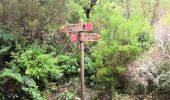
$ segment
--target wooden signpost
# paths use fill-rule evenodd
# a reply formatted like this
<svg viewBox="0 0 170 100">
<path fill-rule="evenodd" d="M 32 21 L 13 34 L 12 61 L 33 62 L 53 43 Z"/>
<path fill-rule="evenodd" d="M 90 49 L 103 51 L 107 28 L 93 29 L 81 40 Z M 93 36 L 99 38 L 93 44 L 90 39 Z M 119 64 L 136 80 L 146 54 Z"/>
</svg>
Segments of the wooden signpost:
<svg viewBox="0 0 170 100">
<path fill-rule="evenodd" d="M 82 33 L 85 31 L 92 31 L 93 29 L 92 23 L 88 23 L 90 22 L 84 24 L 82 18 L 78 24 L 69 24 L 65 25 L 63 29 L 62 28 L 62 32 L 69 33 L 71 33 L 73 34 L 70 34 L 70 40 L 73 42 L 77 42 L 79 39 L 80 45 L 80 63 L 81 79 L 81 100 L 85 100 L 84 85 L 84 42 L 87 41 L 98 41 L 100 39 L 100 35 L 96 33 Z M 76 32 L 78 33 L 74 33 L 72 32 Z"/>
</svg>

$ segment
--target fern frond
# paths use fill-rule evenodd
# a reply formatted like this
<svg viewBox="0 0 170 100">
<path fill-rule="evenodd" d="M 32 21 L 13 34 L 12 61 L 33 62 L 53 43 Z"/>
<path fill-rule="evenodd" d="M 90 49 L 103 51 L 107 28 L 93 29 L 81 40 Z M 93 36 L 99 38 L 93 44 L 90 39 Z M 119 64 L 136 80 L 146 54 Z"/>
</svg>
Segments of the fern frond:
<svg viewBox="0 0 170 100">
<path fill-rule="evenodd" d="M 14 36 L 8 31 L 4 30 L 0 30 L 0 39 L 1 39 L 6 42 L 11 41 L 15 40 L 14 39 Z"/>
<path fill-rule="evenodd" d="M 6 46 L 8 47 L 2 47 L 4 48 L 0 49 L 0 55 L 7 54 L 5 53 L 9 52 L 9 48 L 10 50 L 11 46 Z"/>
<path fill-rule="evenodd" d="M 35 81 L 33 81 L 35 80 L 26 76 L 23 76 L 22 79 L 22 83 L 28 86 L 29 87 L 38 88 Z"/>
<path fill-rule="evenodd" d="M 0 74 L 0 78 L 9 77 L 15 80 L 16 80 L 21 83 L 22 82 L 22 78 L 21 74 L 18 73 L 13 71 L 14 70 L 9 69 L 5 69 L 3 70 L 2 70 Z"/>
</svg>

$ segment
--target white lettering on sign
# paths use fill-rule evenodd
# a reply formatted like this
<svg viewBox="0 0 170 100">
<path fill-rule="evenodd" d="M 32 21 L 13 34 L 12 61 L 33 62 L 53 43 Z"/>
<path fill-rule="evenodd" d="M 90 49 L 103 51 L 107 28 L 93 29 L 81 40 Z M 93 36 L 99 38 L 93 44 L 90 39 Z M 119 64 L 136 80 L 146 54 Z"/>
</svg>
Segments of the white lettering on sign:
<svg viewBox="0 0 170 100">
<path fill-rule="evenodd" d="M 65 26 L 63 31 L 66 32 L 75 32 L 84 31 L 84 27 L 83 24 L 69 24 Z"/>
<path fill-rule="evenodd" d="M 82 34 L 81 35 L 80 40 L 83 41 L 98 41 L 101 37 L 99 34 L 95 33 L 90 34 L 84 33 Z"/>
</svg>

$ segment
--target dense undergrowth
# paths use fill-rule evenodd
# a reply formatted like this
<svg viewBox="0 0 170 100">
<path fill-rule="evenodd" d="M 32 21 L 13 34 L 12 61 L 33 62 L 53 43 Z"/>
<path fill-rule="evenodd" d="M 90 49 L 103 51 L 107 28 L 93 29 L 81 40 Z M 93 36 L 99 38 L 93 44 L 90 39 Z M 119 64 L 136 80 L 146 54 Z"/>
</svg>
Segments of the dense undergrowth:
<svg viewBox="0 0 170 100">
<path fill-rule="evenodd" d="M 0 3 L 0 99 L 5 100 L 46 100 L 49 98 L 59 100 L 74 100 L 80 98 L 80 82 L 79 43 L 70 43 L 68 34 L 59 31 L 62 26 L 66 23 L 77 23 L 80 18 L 82 18 L 86 21 L 92 22 L 94 27 L 94 32 L 98 32 L 102 37 L 101 41 L 92 43 L 86 42 L 85 45 L 85 75 L 86 93 L 89 99 L 93 99 L 110 100 L 117 96 L 125 94 L 128 95 L 142 95 L 146 93 L 146 95 L 168 94 L 170 91 L 169 73 L 170 69 L 169 58 L 154 66 L 159 66 L 156 72 L 152 73 L 157 76 L 158 82 L 156 85 L 153 80 L 147 80 L 152 82 L 147 87 L 147 92 L 145 92 L 144 87 L 138 84 L 133 87 L 133 89 L 128 88 L 133 85 L 126 75 L 127 65 L 139 58 L 141 54 L 145 52 L 151 48 L 155 42 L 154 37 L 154 30 L 152 23 L 158 19 L 155 11 L 157 8 L 157 3 L 166 4 L 158 1 L 148 1 L 138 0 L 122 2 L 118 0 L 113 1 L 109 0 L 91 0 L 91 3 L 85 0 L 79 1 L 81 0 L 1 0 Z M 166 51 L 169 52 L 169 45 L 166 46 Z"/>
</svg>

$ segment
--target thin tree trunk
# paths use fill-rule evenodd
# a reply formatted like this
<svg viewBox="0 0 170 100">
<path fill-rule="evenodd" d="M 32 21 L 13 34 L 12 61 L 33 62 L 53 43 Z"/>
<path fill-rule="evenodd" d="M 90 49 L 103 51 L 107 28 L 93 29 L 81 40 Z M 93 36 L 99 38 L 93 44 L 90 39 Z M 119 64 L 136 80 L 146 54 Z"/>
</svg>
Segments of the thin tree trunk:
<svg viewBox="0 0 170 100">
<path fill-rule="evenodd" d="M 126 9 L 126 18 L 128 19 L 130 16 L 130 0 L 127 0 Z"/>
<path fill-rule="evenodd" d="M 158 15 L 160 3 L 160 0 L 156 0 L 155 7 L 154 8 L 153 15 L 151 19 L 151 25 L 152 25 L 157 21 L 159 20 L 159 15 Z"/>
<path fill-rule="evenodd" d="M 92 10 L 93 7 L 97 1 L 98 0 L 91 0 L 89 1 L 90 3 L 90 8 L 86 8 L 85 6 L 84 10 L 86 14 L 87 19 L 91 18 L 90 17 L 90 14 Z"/>
</svg>

